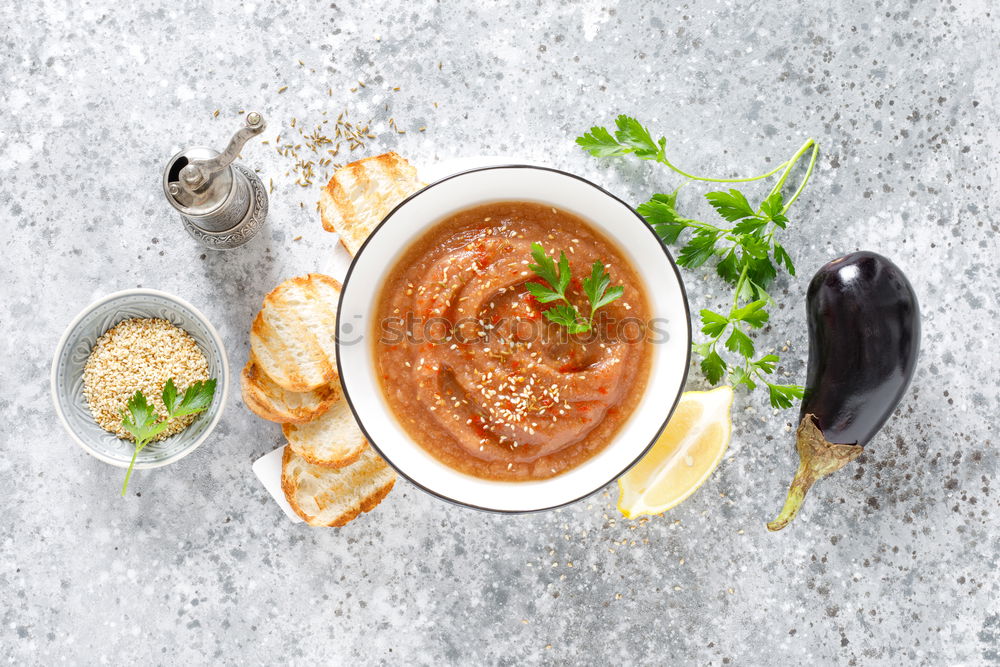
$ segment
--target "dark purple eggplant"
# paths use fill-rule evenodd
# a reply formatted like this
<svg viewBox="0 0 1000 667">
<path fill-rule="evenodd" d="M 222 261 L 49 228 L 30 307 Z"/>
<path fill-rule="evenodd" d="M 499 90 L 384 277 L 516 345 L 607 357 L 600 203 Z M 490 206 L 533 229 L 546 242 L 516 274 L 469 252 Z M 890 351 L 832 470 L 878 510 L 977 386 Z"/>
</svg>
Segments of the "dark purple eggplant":
<svg viewBox="0 0 1000 667">
<path fill-rule="evenodd" d="M 812 279 L 807 292 L 809 355 L 805 396 L 802 403 L 796 441 L 800 463 L 780 516 L 767 525 L 771 531 L 781 530 L 794 518 L 813 483 L 855 459 L 890 417 L 906 391 L 915 370 L 920 343 L 920 317 L 916 296 L 907 278 L 897 266 L 879 254 L 862 250 L 832 261 L 820 269 Z"/>
</svg>

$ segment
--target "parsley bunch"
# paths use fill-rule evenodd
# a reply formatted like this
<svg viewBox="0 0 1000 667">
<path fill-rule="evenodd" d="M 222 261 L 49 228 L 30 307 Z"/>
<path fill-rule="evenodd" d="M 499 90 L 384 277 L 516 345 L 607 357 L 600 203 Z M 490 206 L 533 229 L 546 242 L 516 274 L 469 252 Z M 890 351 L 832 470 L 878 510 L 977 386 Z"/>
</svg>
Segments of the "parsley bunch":
<svg viewBox="0 0 1000 667">
<path fill-rule="evenodd" d="M 563 302 L 546 310 L 545 315 L 547 319 L 563 326 L 572 334 L 588 332 L 592 327 L 594 316 L 597 310 L 621 297 L 625 291 L 622 285 L 610 287 L 610 276 L 601 261 L 595 261 L 592 266 L 591 275 L 581 282 L 584 292 L 588 298 L 590 306 L 589 316 L 582 317 L 577 308 L 566 298 L 566 292 L 571 280 L 571 270 L 565 252 L 561 251 L 558 264 L 548 255 L 541 244 L 534 242 L 531 253 L 536 263 L 528 266 L 534 273 L 547 282 L 549 286 L 534 282 L 529 282 L 524 286 L 540 303 Z"/>
<path fill-rule="evenodd" d="M 758 357 L 750 331 L 764 327 L 770 317 L 766 309 L 774 303 L 767 291 L 781 265 L 794 277 L 795 271 L 790 255 L 774 236 L 790 222 L 785 215 L 808 183 L 818 156 L 818 144 L 810 138 L 790 159 L 764 174 L 746 178 L 713 178 L 693 175 L 673 165 L 665 155 L 666 139 L 654 140 L 648 130 L 636 119 L 620 114 L 613 133 L 603 127 L 594 127 L 575 141 L 584 150 L 597 157 L 633 155 L 641 159 L 658 162 L 687 180 L 669 194 L 655 194 L 637 209 L 665 244 L 676 244 L 683 233 L 691 231 L 677 257 L 677 264 L 690 269 L 699 267 L 714 259 L 716 274 L 733 287 L 734 294 L 730 310 L 721 313 L 706 309 L 700 310 L 701 330 L 709 340 L 692 346 L 702 358 L 701 369 L 710 383 L 715 386 L 727 373 L 734 386 L 744 385 L 752 391 L 761 383 L 768 387 L 771 404 L 777 408 L 786 408 L 803 396 L 803 386 L 773 383 L 768 380 L 780 360 L 777 355 L 768 354 Z M 766 197 L 755 208 L 738 189 L 708 192 L 705 197 L 722 219 L 712 224 L 683 216 L 676 210 L 680 187 L 691 181 L 734 183 L 758 181 L 774 175 L 781 171 L 781 175 Z M 786 203 L 781 190 L 792 170 L 806 154 L 810 153 L 807 169 L 800 185 Z M 720 354 L 720 344 L 732 354 L 729 361 Z"/>
<path fill-rule="evenodd" d="M 122 425 L 135 439 L 135 449 L 122 487 L 121 496 L 125 496 L 129 481 L 139 452 L 168 427 L 174 419 L 202 412 L 210 406 L 216 387 L 216 379 L 196 382 L 189 386 L 181 398 L 172 378 L 169 378 L 164 386 L 161 398 L 167 410 L 166 418 L 161 420 L 140 389 L 127 402 L 127 410 L 122 410 Z"/>
</svg>

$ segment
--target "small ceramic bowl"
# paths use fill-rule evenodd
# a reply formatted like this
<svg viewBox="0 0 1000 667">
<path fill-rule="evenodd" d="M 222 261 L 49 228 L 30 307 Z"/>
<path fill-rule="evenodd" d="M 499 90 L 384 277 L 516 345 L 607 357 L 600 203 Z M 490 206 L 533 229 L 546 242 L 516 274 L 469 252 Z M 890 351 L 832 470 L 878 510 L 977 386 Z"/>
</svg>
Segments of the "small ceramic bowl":
<svg viewBox="0 0 1000 667">
<path fill-rule="evenodd" d="M 189 333 L 199 345 L 208 363 L 209 377 L 217 378 L 217 388 L 210 408 L 199 414 L 190 426 L 173 436 L 150 444 L 139 453 L 135 467 L 140 470 L 168 465 L 184 457 L 203 443 L 220 420 L 227 397 L 229 369 L 224 346 L 217 332 L 201 312 L 182 299 L 154 289 L 131 289 L 110 294 L 89 305 L 70 323 L 57 346 L 51 367 L 51 389 L 55 412 L 72 439 L 91 455 L 111 465 L 128 468 L 134 449 L 133 444 L 106 431 L 95 422 L 83 395 L 83 370 L 94 344 L 101 335 L 123 320 L 130 318 L 163 318 Z"/>
<path fill-rule="evenodd" d="M 634 465 L 654 443 L 670 416 L 682 392 L 689 364 L 691 335 L 688 302 L 676 265 L 657 236 L 639 215 L 623 201 L 585 179 L 550 168 L 516 165 L 476 169 L 447 177 L 419 191 L 396 207 L 370 236 L 354 259 L 343 285 L 338 314 L 337 356 L 340 376 L 347 400 L 368 440 L 399 473 L 418 486 L 439 497 L 468 507 L 501 512 L 527 512 L 554 508 L 579 500 L 606 486 Z M 651 312 L 664 336 L 653 346 L 649 380 L 643 398 L 609 444 L 595 456 L 567 472 L 546 480 L 513 482 L 487 480 L 464 474 L 443 464 L 418 445 L 399 424 L 385 400 L 375 370 L 374 347 L 370 339 L 381 284 L 409 244 L 450 214 L 479 204 L 506 200 L 531 201 L 547 204 L 578 215 L 617 244 L 644 282 Z"/>
</svg>

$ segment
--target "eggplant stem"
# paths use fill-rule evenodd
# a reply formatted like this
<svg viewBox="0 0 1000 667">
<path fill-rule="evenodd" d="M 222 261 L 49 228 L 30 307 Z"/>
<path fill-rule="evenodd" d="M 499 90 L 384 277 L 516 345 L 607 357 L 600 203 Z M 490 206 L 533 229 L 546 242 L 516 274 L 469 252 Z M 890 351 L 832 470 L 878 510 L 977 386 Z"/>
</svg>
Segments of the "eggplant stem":
<svg viewBox="0 0 1000 667">
<path fill-rule="evenodd" d="M 816 481 L 840 469 L 858 457 L 863 451 L 863 447 L 855 444 L 838 444 L 828 442 L 817 424 L 814 414 L 806 414 L 802 419 L 796 433 L 796 447 L 800 460 L 799 466 L 791 485 L 784 505 L 778 517 L 766 525 L 770 531 L 780 530 L 789 524 L 797 514 L 809 490 Z"/>
</svg>

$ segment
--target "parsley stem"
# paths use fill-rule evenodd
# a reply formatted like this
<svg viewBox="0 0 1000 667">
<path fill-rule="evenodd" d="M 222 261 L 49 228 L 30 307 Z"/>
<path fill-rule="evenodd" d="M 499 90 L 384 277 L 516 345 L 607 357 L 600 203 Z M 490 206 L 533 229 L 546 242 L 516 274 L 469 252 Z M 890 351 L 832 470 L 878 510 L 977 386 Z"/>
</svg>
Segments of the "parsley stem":
<svg viewBox="0 0 1000 667">
<path fill-rule="evenodd" d="M 741 293 L 743 284 L 745 283 L 748 274 L 749 264 L 745 262 L 739 278 L 736 284 L 732 308 L 735 310 L 738 306 L 740 293 Z"/>
<path fill-rule="evenodd" d="M 136 440 L 136 444 L 131 461 L 126 474 L 122 488 L 121 495 L 123 497 L 125 496 L 131 475 L 139 452 L 148 443 Z"/>
<path fill-rule="evenodd" d="M 811 177 L 818 155 L 819 148 L 818 145 L 814 145 L 807 170 L 798 188 L 782 210 L 782 214 L 788 211 L 791 206 L 802 192 Z"/>
<path fill-rule="evenodd" d="M 790 160 L 782 165 L 786 167 L 784 172 L 771 190 L 768 196 L 780 191 L 794 167 L 810 147 L 814 147 L 815 154 L 815 141 L 810 137 Z"/>
<path fill-rule="evenodd" d="M 703 229 L 723 233 L 728 233 L 732 231 L 732 228 L 723 228 L 696 220 L 685 218 L 678 218 L 676 222 L 698 229 Z"/>
<path fill-rule="evenodd" d="M 691 180 L 721 183 L 737 183 L 757 181 L 768 178 L 785 168 L 785 172 L 771 193 L 778 190 L 784 183 L 791 169 L 808 149 L 815 145 L 815 141 L 810 137 L 791 159 L 778 165 L 773 169 L 763 174 L 757 176 L 741 178 L 716 178 L 693 175 L 681 169 L 669 161 L 662 153 L 657 160 L 676 173 Z"/>
<path fill-rule="evenodd" d="M 785 167 L 789 163 L 783 163 L 766 173 L 758 176 L 743 178 L 733 178 L 729 179 L 723 178 L 715 178 L 693 175 L 682 170 L 674 165 L 664 156 L 657 159 L 660 162 L 676 173 L 691 180 L 722 183 L 735 183 L 750 182 L 764 179 L 773 175 Z"/>
<path fill-rule="evenodd" d="M 818 153 L 818 146 L 812 138 L 809 138 L 791 159 L 786 163 L 787 167 L 782 175 L 771 190 L 768 197 L 780 191 L 788 178 L 792 170 L 809 148 L 812 148 L 812 155 L 805 175 L 794 195 L 782 209 L 782 214 L 786 213 L 789 209 L 791 205 L 803 190 L 811 175 Z"/>
</svg>

